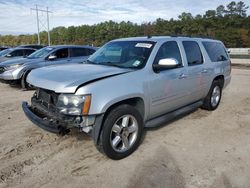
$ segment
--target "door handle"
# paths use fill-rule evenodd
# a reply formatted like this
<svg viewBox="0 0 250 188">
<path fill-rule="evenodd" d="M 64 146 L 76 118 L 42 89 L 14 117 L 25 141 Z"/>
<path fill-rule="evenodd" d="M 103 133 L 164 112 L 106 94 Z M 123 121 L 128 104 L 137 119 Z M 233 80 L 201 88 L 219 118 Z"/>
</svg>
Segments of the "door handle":
<svg viewBox="0 0 250 188">
<path fill-rule="evenodd" d="M 204 69 L 200 72 L 203 73 L 207 73 L 209 71 L 206 69 Z"/>
<path fill-rule="evenodd" d="M 183 79 L 187 78 L 187 75 L 186 75 L 183 73 L 179 75 L 179 79 Z"/>
</svg>

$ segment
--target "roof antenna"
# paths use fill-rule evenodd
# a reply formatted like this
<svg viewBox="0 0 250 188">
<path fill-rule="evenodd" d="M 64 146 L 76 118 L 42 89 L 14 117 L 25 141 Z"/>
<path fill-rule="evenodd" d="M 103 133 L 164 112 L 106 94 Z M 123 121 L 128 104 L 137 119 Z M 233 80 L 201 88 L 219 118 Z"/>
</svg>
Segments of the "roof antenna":
<svg viewBox="0 0 250 188">
<path fill-rule="evenodd" d="M 148 40 L 149 39 L 153 37 L 150 35 L 147 36 Z"/>
</svg>

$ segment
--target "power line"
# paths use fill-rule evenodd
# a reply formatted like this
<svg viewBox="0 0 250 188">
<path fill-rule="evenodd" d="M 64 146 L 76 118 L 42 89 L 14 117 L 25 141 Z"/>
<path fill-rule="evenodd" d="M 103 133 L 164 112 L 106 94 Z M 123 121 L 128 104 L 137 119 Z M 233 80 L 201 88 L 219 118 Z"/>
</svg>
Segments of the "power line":
<svg viewBox="0 0 250 188">
<path fill-rule="evenodd" d="M 32 10 L 36 11 L 37 27 L 38 44 L 40 44 L 41 43 L 40 38 L 40 28 L 42 25 L 44 29 L 45 28 L 47 30 L 48 36 L 48 44 L 50 47 L 50 34 L 49 19 L 49 13 L 53 13 L 50 11 L 49 10 L 47 6 L 46 9 L 47 10 L 39 9 L 37 4 L 36 6 L 35 4 L 35 8 L 31 8 L 31 12 Z M 39 15 L 40 17 L 39 12 L 43 13 L 44 11 L 47 15 L 47 26 L 44 25 L 41 21 L 39 17 Z"/>
</svg>

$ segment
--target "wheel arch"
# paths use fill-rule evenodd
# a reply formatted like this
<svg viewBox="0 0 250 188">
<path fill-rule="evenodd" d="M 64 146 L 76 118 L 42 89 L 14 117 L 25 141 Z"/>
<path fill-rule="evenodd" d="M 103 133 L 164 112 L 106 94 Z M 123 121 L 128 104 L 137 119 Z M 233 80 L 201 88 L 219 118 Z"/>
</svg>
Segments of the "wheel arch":
<svg viewBox="0 0 250 188">
<path fill-rule="evenodd" d="M 214 79 L 213 81 L 219 81 L 221 84 L 221 86 L 223 89 L 225 80 L 224 75 L 217 75 Z"/>
<path fill-rule="evenodd" d="M 98 145 L 101 134 L 101 132 L 103 128 L 103 124 L 107 116 L 110 112 L 113 109 L 120 105 L 124 104 L 128 104 L 135 107 L 140 113 L 142 116 L 143 120 L 146 115 L 145 108 L 145 103 L 142 97 L 132 97 L 117 101 L 109 105 L 106 109 L 104 113 L 104 114 L 101 115 L 101 122 L 99 122 L 98 126 L 94 128 L 94 134 L 92 135 L 94 140 L 95 144 Z"/>
<path fill-rule="evenodd" d="M 105 107 L 104 120 L 105 118 L 105 116 L 113 109 L 118 106 L 123 104 L 127 104 L 132 106 L 136 108 L 140 113 L 143 119 L 144 119 L 145 115 L 145 103 L 143 99 L 144 98 L 138 97 L 132 97 L 130 98 L 129 98 L 117 101 L 113 103 L 108 106 Z"/>
</svg>

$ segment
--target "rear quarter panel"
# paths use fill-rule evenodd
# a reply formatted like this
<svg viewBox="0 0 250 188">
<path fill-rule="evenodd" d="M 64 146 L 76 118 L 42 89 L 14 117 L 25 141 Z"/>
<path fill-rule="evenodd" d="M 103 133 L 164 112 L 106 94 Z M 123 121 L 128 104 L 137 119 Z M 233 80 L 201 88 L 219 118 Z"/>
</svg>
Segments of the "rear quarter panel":
<svg viewBox="0 0 250 188">
<path fill-rule="evenodd" d="M 228 60 L 224 61 L 212 62 L 209 57 L 207 52 L 202 44 L 201 45 L 201 50 L 202 48 L 203 55 L 207 63 L 206 62 L 206 67 L 209 71 L 210 75 L 209 83 L 207 83 L 211 86 L 214 79 L 218 76 L 223 75 L 225 83 L 224 82 L 224 87 L 228 85 L 231 79 L 231 61 L 229 55 L 226 50 L 225 46 L 224 45 L 221 41 L 215 41 L 221 43 L 225 49 L 226 52 L 228 56 Z M 206 90 L 208 94 L 210 87 Z"/>
</svg>

